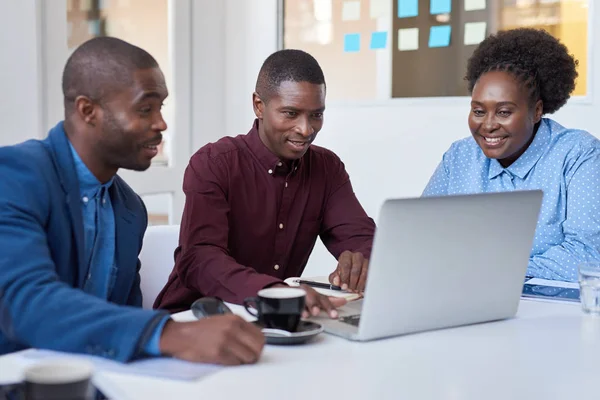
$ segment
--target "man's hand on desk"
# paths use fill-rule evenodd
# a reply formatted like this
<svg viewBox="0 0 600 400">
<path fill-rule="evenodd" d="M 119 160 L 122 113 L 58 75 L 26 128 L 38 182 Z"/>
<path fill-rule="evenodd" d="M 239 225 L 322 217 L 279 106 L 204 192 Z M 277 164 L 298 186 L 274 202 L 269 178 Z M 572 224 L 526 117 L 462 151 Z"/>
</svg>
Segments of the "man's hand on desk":
<svg viewBox="0 0 600 400">
<path fill-rule="evenodd" d="M 347 303 L 346 299 L 337 297 L 331 297 L 323 295 L 314 290 L 312 287 L 303 284 L 299 286 L 306 292 L 305 309 L 302 314 L 302 318 L 307 318 L 311 315 L 316 317 L 321 311 L 325 311 L 330 317 L 334 319 L 338 317 L 337 307 L 340 307 Z M 272 287 L 289 287 L 287 284 L 277 284 Z"/>
<path fill-rule="evenodd" d="M 358 252 L 354 253 L 349 251 L 344 251 L 340 256 L 338 260 L 338 265 L 336 269 L 329 277 L 330 283 L 334 285 L 339 286 L 344 290 L 348 290 L 354 292 L 362 292 L 365 290 L 369 260 L 365 258 L 362 254 Z"/>
<path fill-rule="evenodd" d="M 164 354 L 188 361 L 229 365 L 251 364 L 258 361 L 265 343 L 265 339 L 260 329 L 238 316 L 230 314 L 215 316 L 191 322 L 177 322 L 169 320 L 163 330 L 160 340 L 160 350 Z"/>
</svg>

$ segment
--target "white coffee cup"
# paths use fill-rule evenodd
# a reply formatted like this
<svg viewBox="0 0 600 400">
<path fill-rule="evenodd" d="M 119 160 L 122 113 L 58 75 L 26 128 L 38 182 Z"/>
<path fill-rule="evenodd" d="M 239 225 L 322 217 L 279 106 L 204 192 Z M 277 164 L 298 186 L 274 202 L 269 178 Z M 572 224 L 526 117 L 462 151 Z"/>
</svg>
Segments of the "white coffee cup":
<svg viewBox="0 0 600 400">
<path fill-rule="evenodd" d="M 95 390 L 91 382 L 94 369 L 91 363 L 83 360 L 67 359 L 53 359 L 40 362 L 26 369 L 24 373 L 25 398 L 29 400 L 84 400 L 93 399 Z"/>
</svg>

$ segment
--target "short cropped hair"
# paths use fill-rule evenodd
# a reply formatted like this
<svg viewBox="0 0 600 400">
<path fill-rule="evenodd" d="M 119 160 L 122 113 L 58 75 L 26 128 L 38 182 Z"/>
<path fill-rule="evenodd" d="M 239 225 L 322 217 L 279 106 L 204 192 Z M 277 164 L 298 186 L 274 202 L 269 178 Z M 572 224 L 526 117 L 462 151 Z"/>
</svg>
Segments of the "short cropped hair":
<svg viewBox="0 0 600 400">
<path fill-rule="evenodd" d="M 68 59 L 63 72 L 62 85 L 66 115 L 73 111 L 74 100 L 79 96 L 84 95 L 95 101 L 102 103 L 113 94 L 130 86 L 133 81 L 133 74 L 136 70 L 159 67 L 157 61 L 146 51 L 123 40 L 111 37 L 98 37 L 87 41 L 77 48 Z"/>
<path fill-rule="evenodd" d="M 308 82 L 314 84 L 325 84 L 325 80 L 323 72 L 320 66 L 315 58 L 309 54 L 301 50 L 289 49 L 285 49 L 276 52 L 270 55 L 264 62 L 259 72 L 256 84 L 256 93 L 260 96 L 263 101 L 268 102 L 271 97 L 277 93 L 282 82 L 290 81 L 293 82 Z"/>
</svg>

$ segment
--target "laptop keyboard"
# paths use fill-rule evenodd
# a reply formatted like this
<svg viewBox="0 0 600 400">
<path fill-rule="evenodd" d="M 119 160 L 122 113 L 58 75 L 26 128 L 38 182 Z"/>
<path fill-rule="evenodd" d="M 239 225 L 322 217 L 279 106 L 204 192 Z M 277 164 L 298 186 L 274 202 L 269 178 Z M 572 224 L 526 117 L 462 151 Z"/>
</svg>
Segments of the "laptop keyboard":
<svg viewBox="0 0 600 400">
<path fill-rule="evenodd" d="M 341 316 L 340 321 L 357 327 L 359 326 L 360 316 L 360 314 L 356 314 L 358 315 L 354 315 L 342 317 Z"/>
</svg>

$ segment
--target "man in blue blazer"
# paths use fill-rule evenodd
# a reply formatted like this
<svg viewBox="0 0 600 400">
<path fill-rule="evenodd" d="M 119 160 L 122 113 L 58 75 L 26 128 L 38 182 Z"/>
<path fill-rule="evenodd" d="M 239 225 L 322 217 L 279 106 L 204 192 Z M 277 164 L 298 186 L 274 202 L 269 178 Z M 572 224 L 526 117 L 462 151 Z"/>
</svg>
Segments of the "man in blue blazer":
<svg viewBox="0 0 600 400">
<path fill-rule="evenodd" d="M 147 224 L 147 215 L 142 199 L 116 174 L 119 167 L 141 171 L 149 167 L 166 128 L 161 112 L 162 103 L 168 94 L 163 75 L 153 57 L 143 50 L 118 39 L 105 37 L 92 39 L 76 49 L 67 62 L 63 75 L 65 119 L 53 128 L 45 140 L 32 140 L 13 146 L 0 148 L 0 354 L 32 347 L 97 355 L 121 361 L 127 361 L 140 356 L 164 354 L 192 361 L 231 364 L 251 363 L 257 361 L 264 345 L 264 337 L 256 327 L 235 316 L 221 316 L 188 323 L 174 322 L 165 311 L 142 310 L 138 256 Z"/>
</svg>

